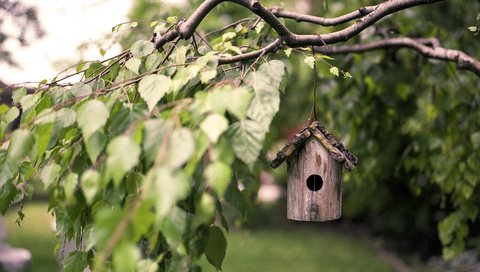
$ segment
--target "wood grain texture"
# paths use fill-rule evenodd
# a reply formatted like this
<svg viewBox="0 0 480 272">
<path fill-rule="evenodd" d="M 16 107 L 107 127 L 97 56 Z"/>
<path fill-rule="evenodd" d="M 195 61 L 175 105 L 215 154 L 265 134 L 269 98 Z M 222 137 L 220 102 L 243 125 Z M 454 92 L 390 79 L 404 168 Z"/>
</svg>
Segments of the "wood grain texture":
<svg viewBox="0 0 480 272">
<path fill-rule="evenodd" d="M 341 201 L 342 195 L 341 191 L 342 173 L 342 164 L 338 162 L 329 155 L 327 150 L 314 138 L 310 138 L 305 144 L 305 148 L 300 148 L 298 152 L 289 157 L 287 161 L 288 167 L 288 183 L 287 206 L 287 218 L 300 221 L 325 221 L 337 219 L 341 217 Z M 306 182 L 308 177 L 314 174 L 319 175 L 323 181 L 323 185 L 321 189 L 317 191 L 311 191 L 307 186 Z"/>
</svg>

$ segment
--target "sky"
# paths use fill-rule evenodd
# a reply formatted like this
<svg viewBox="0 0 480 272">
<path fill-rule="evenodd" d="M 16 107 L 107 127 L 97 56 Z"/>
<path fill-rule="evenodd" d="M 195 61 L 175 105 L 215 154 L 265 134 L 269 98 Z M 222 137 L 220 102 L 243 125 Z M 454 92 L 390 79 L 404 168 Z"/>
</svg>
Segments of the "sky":
<svg viewBox="0 0 480 272">
<path fill-rule="evenodd" d="M 5 46 L 12 52 L 14 60 L 20 65 L 16 68 L 0 63 L 0 80 L 8 84 L 30 81 L 39 81 L 52 78 L 59 72 L 66 68 L 69 64 L 73 64 L 81 60 L 82 56 L 78 47 L 84 43 L 91 43 L 105 38 L 106 34 L 111 33 L 111 28 L 120 23 L 128 21 L 127 15 L 131 6 L 131 0 L 84 0 L 80 1 L 62 0 L 21 0 L 27 5 L 37 7 L 38 17 L 45 34 L 42 38 L 34 39 L 27 47 L 21 47 L 17 41 L 10 42 Z M 98 47 L 92 46 L 83 53 L 84 60 L 92 60 L 106 58 L 118 54 L 121 50 L 120 45 L 115 45 L 107 51 L 105 56 L 101 57 Z M 11 22 L 6 21 L 3 27 L 7 29 L 14 29 Z"/>
</svg>

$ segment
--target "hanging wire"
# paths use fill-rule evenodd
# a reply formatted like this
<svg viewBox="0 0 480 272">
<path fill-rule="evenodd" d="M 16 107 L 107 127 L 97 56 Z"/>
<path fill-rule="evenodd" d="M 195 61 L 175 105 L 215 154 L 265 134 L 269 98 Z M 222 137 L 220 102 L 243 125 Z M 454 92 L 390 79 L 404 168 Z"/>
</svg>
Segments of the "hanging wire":
<svg viewBox="0 0 480 272">
<path fill-rule="evenodd" d="M 313 68 L 313 100 L 312 107 L 311 111 L 309 119 L 308 117 L 308 122 L 310 123 L 314 121 L 318 121 L 316 113 L 316 103 L 317 83 L 317 70 L 315 56 L 314 48 L 312 45 L 311 50 L 312 48 L 312 54 L 314 59 Z"/>
</svg>

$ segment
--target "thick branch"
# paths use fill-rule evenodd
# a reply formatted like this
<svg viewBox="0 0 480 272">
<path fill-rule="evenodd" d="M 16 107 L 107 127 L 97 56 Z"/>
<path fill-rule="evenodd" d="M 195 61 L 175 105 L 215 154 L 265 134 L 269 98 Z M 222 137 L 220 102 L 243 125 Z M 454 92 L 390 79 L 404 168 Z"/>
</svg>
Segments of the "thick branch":
<svg viewBox="0 0 480 272">
<path fill-rule="evenodd" d="M 288 47 L 315 46 L 316 51 L 328 54 L 337 54 L 351 52 L 362 52 L 384 48 L 397 48 L 404 47 L 413 49 L 425 56 L 431 58 L 455 62 L 458 68 L 473 71 L 480 77 L 480 63 L 469 55 L 457 50 L 447 49 L 439 46 L 439 42 L 435 39 L 392 38 L 361 45 L 347 45 L 335 47 L 328 47 L 324 46 L 348 40 L 386 16 L 404 9 L 419 5 L 435 3 L 446 0 L 388 0 L 375 6 L 368 6 L 338 17 L 330 19 L 286 11 L 278 8 L 268 9 L 264 7 L 256 0 L 205 0 L 188 19 L 179 23 L 176 28 L 161 36 L 154 37 L 155 46 L 159 48 L 178 37 L 187 39 L 191 37 L 200 23 L 214 7 L 223 2 L 232 2 L 243 6 L 255 13 L 273 28 L 279 36 L 275 41 L 262 49 L 219 60 L 220 64 L 232 63 L 257 58 L 265 54 L 277 51 L 285 43 Z M 292 32 L 279 21 L 277 17 L 282 17 L 323 25 L 335 25 L 358 19 L 354 24 L 335 32 L 319 35 L 299 35 Z"/>
<path fill-rule="evenodd" d="M 454 50 L 441 47 L 437 39 L 423 39 L 401 38 L 389 38 L 372 42 L 365 44 L 359 44 L 323 47 L 316 46 L 314 50 L 321 53 L 330 55 L 334 54 L 357 53 L 387 48 L 409 48 L 414 50 L 426 57 L 430 58 L 455 62 L 458 68 L 472 71 L 478 76 L 480 76 L 480 62 L 463 52 L 458 50 Z"/>
<path fill-rule="evenodd" d="M 344 15 L 332 18 L 327 18 L 304 14 L 288 11 L 278 7 L 271 8 L 270 10 L 273 14 L 279 18 L 286 18 L 293 19 L 298 22 L 306 22 L 316 24 L 323 26 L 334 26 L 348 22 L 353 20 L 358 19 L 370 13 L 375 10 L 376 6 L 366 6 L 368 7 L 363 7 L 357 10 Z"/>
<path fill-rule="evenodd" d="M 288 46 L 294 47 L 314 45 L 321 46 L 327 44 L 332 44 L 348 40 L 352 37 L 358 34 L 369 26 L 370 26 L 386 16 L 401 10 L 420 5 L 434 3 L 446 0 L 390 0 L 375 6 L 374 10 L 365 16 L 358 20 L 352 25 L 341 30 L 335 32 L 319 35 L 301 35 L 293 34 L 289 39 L 285 38 Z"/>
<path fill-rule="evenodd" d="M 279 36 L 286 37 L 293 35 L 278 19 L 274 14 L 264 7 L 257 1 L 253 0 L 206 0 L 201 4 L 187 20 L 179 23 L 177 28 L 170 31 L 161 36 L 154 37 L 154 41 L 156 48 L 160 48 L 165 44 L 180 36 L 181 38 L 186 39 L 190 38 L 200 23 L 214 7 L 223 2 L 232 2 L 243 6 L 255 13 L 263 19 L 276 31 Z"/>
<path fill-rule="evenodd" d="M 264 7 L 256 0 L 207 0 L 203 2 L 187 20 L 179 23 L 176 29 L 173 29 L 162 36 L 158 36 L 153 39 L 157 49 L 161 47 L 166 43 L 178 37 L 185 39 L 190 38 L 200 23 L 214 7 L 223 2 L 232 2 L 243 6 L 250 10 L 259 16 L 275 30 L 279 36 L 283 37 L 286 44 L 291 47 L 309 46 L 314 45 L 320 46 L 326 44 L 331 44 L 347 40 L 356 35 L 369 26 L 388 15 L 404 9 L 419 5 L 435 3 L 446 0 L 390 0 L 377 5 L 378 6 L 361 8 L 358 12 L 361 13 L 360 10 L 372 10 L 365 16 L 360 19 L 354 24 L 339 31 L 320 35 L 300 35 L 293 33 L 281 23 L 277 17 L 268 9 Z M 348 19 L 359 15 L 354 12 L 346 15 Z M 341 20 L 346 20 L 340 16 Z"/>
</svg>

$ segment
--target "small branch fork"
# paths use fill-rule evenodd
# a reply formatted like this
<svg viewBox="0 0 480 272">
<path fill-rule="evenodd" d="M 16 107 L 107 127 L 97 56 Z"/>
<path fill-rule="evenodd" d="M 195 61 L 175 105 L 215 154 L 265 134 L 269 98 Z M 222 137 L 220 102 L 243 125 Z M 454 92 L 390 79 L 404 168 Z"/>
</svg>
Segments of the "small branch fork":
<svg viewBox="0 0 480 272">
<path fill-rule="evenodd" d="M 368 27 L 385 17 L 396 12 L 416 6 L 442 2 L 447 0 L 386 0 L 378 5 L 362 7 L 349 13 L 333 18 L 326 18 L 288 11 L 278 7 L 266 8 L 256 0 L 206 0 L 197 8 L 189 18 L 178 23 L 177 27 L 172 29 L 163 35 L 154 36 L 153 41 L 157 49 L 161 49 L 166 44 L 178 38 L 187 40 L 193 36 L 198 26 L 214 7 L 221 3 L 230 2 L 243 6 L 257 15 L 262 19 L 279 35 L 273 42 L 258 50 L 248 52 L 230 57 L 220 58 L 219 64 L 226 64 L 256 59 L 260 56 L 275 52 L 285 46 L 294 48 L 315 46 L 315 51 L 330 54 L 370 51 L 381 48 L 398 48 L 405 47 L 413 49 L 426 57 L 456 62 L 459 69 L 464 69 L 472 71 L 480 76 L 480 62 L 463 52 L 440 47 L 438 41 L 434 44 L 426 43 L 426 39 L 393 38 L 362 45 L 346 45 L 335 47 L 329 45 L 346 41 L 358 34 Z M 298 22 L 304 22 L 324 26 L 335 26 L 356 20 L 354 23 L 340 30 L 329 33 L 301 35 L 291 32 L 278 18 L 292 19 Z"/>
</svg>

